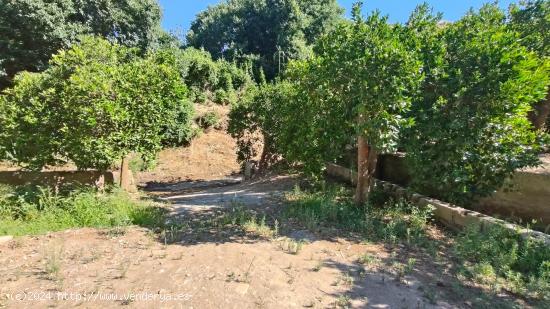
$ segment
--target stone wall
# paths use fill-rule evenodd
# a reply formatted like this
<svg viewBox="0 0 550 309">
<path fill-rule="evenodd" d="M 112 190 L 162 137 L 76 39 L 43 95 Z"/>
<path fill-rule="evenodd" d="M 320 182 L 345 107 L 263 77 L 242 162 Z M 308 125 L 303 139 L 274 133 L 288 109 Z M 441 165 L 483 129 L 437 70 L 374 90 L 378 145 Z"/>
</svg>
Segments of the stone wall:
<svg viewBox="0 0 550 309">
<path fill-rule="evenodd" d="M 437 220 L 444 225 L 453 230 L 461 230 L 467 226 L 472 225 L 478 226 L 481 231 L 485 230 L 490 227 L 496 225 L 519 232 L 524 237 L 533 237 L 541 241 L 550 246 L 550 236 L 543 233 L 527 229 L 521 227 L 478 212 L 466 209 L 435 199 L 411 192 L 402 187 L 386 181 L 377 180 L 376 185 L 383 187 L 385 191 L 389 192 L 394 195 L 406 198 L 420 207 L 426 207 L 430 206 L 434 208 L 434 215 Z M 356 173 L 346 168 L 333 164 L 327 164 L 326 169 L 326 173 L 331 176 L 349 183 L 355 183 Z"/>
<path fill-rule="evenodd" d="M 550 225 L 550 156 L 541 156 L 543 165 L 539 167 L 517 171 L 504 188 L 487 198 L 483 198 L 472 205 L 472 209 L 487 214 L 525 223 L 529 223 L 535 220 L 537 229 L 546 230 Z M 404 186 L 408 185 L 412 178 L 406 165 L 404 154 L 397 154 L 393 155 L 385 155 L 380 158 L 378 178 L 387 181 Z"/>
</svg>

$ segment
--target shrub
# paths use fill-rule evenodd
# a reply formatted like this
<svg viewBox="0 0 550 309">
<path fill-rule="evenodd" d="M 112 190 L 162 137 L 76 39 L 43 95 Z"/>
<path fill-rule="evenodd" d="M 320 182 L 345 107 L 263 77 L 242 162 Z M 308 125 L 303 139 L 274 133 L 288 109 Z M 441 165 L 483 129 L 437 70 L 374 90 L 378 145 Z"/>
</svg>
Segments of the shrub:
<svg viewBox="0 0 550 309">
<path fill-rule="evenodd" d="M 163 134 L 162 143 L 164 146 L 173 147 L 188 145 L 192 139 L 196 136 L 198 132 L 197 128 L 191 125 L 194 117 L 194 110 L 189 102 L 185 101 L 176 107 L 174 112 L 169 114 L 173 118 L 167 118 L 165 122 L 162 126 L 162 130 Z"/>
<path fill-rule="evenodd" d="M 236 99 L 236 92 L 243 92 L 254 83 L 252 78 L 248 72 L 235 64 L 222 60 L 215 61 L 208 52 L 190 47 L 183 49 L 166 49 L 158 51 L 155 55 L 158 63 L 167 63 L 178 71 L 184 82 L 193 92 L 192 96 L 195 103 L 204 103 L 208 98 L 219 104 L 232 104 Z M 209 98 L 208 94 L 215 94 Z"/>
<path fill-rule="evenodd" d="M 0 202 L 0 235 L 32 235 L 72 228 L 89 227 L 103 228 L 132 225 L 138 225 L 148 227 L 158 227 L 163 225 L 165 210 L 146 203 L 136 201 L 129 197 L 127 193 L 116 190 L 105 193 L 99 193 L 92 189 L 83 188 L 66 194 L 55 193 L 48 189 L 37 187 L 25 187 L 11 188 L 3 186 L 0 190 L 4 193 L 9 193 Z"/>
<path fill-rule="evenodd" d="M 145 157 L 153 157 L 161 147 L 165 134 L 177 124 L 177 134 L 188 136 L 192 118 L 192 108 L 186 99 L 187 90 L 177 72 L 167 65 L 157 63 L 153 57 L 137 58 L 132 50 L 100 39 L 87 37 L 79 44 L 54 56 L 48 69 L 42 73 L 23 73 L 18 76 L 14 87 L 7 90 L 0 98 L 0 127 L 4 128 L 0 134 L 0 155 L 27 168 L 38 170 L 47 165 L 54 165 L 71 161 L 80 169 L 92 168 L 99 169 L 108 169 L 112 164 L 131 152 L 139 153 Z"/>
<path fill-rule="evenodd" d="M 219 89 L 215 91 L 213 100 L 215 104 L 225 105 L 227 98 L 227 92 L 223 89 Z"/>
<path fill-rule="evenodd" d="M 146 171 L 150 171 L 154 170 L 157 165 L 157 160 L 144 160 L 141 156 L 137 155 L 133 155 L 135 156 L 132 156 L 129 162 L 129 169 L 134 173 L 136 173 Z"/>
<path fill-rule="evenodd" d="M 207 102 L 208 97 L 206 93 L 206 92 L 199 90 L 195 89 L 195 98 L 194 102 L 196 103 L 203 104 Z"/>
<path fill-rule="evenodd" d="M 205 129 L 210 128 L 217 128 L 221 120 L 220 115 L 214 111 L 210 111 L 198 118 L 199 126 Z"/>
<path fill-rule="evenodd" d="M 239 162 L 249 161 L 257 156 L 255 144 L 256 146 L 260 141 L 259 137 L 263 137 L 263 151 L 260 162 L 261 168 L 266 168 L 281 154 L 287 154 L 286 150 L 303 151 L 308 149 L 292 147 L 297 145 L 292 136 L 308 133 L 302 121 L 293 122 L 294 119 L 299 119 L 307 110 L 298 108 L 301 101 L 297 93 L 295 84 L 285 81 L 272 84 L 265 84 L 256 88 L 251 88 L 238 104 L 230 111 L 228 131 L 237 142 L 238 149 L 237 153 Z M 307 163 L 312 165 L 316 158 L 324 153 L 314 152 Z"/>
<path fill-rule="evenodd" d="M 411 114 L 414 119 L 414 126 L 404 134 L 408 161 L 412 171 L 414 186 L 420 191 L 455 203 L 467 204 L 477 197 L 487 195 L 502 186 L 505 180 L 517 169 L 538 164 L 537 152 L 541 150 L 541 139 L 531 128 L 526 116 L 532 103 L 544 98 L 549 80 L 549 66 L 541 65 L 535 56 L 520 45 L 516 33 L 508 29 L 505 23 L 505 14 L 495 5 L 486 5 L 478 12 L 472 11 L 455 23 L 436 28 L 429 32 L 424 41 L 434 45 L 424 45 L 423 52 L 425 79 L 422 91 L 413 104 Z"/>
</svg>

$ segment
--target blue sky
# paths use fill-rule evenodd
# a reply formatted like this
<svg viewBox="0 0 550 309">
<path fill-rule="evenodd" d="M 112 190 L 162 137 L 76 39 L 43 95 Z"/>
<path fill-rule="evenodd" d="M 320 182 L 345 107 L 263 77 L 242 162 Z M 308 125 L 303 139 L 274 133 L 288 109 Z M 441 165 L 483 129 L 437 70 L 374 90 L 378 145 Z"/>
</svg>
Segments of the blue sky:
<svg viewBox="0 0 550 309">
<path fill-rule="evenodd" d="M 478 8 L 484 3 L 493 1 L 489 0 L 484 1 L 480 0 L 432 0 L 428 1 L 416 0 L 365 0 L 365 12 L 378 9 L 389 16 L 391 22 L 402 22 L 406 20 L 412 10 L 419 4 L 427 1 L 436 11 L 444 13 L 444 19 L 451 21 L 457 20 L 471 7 Z M 163 26 L 166 30 L 179 32 L 180 35 L 188 30 L 191 22 L 199 12 L 205 9 L 209 6 L 220 2 L 220 0 L 159 0 L 164 11 Z M 338 0 L 339 4 L 346 9 L 348 15 L 354 0 Z M 503 8 L 507 8 L 511 3 L 517 3 L 519 0 L 500 0 L 499 3 Z"/>
</svg>

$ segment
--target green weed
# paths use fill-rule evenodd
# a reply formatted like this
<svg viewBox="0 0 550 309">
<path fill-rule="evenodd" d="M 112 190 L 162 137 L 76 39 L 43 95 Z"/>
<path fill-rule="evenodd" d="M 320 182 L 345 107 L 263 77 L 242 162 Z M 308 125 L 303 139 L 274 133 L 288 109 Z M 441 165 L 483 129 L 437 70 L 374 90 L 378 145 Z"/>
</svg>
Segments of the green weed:
<svg viewBox="0 0 550 309">
<path fill-rule="evenodd" d="M 134 200 L 126 192 L 115 190 L 108 192 L 98 192 L 92 189 L 78 189 L 67 194 L 59 193 L 40 187 L 21 187 L 8 190 L 4 187 L 2 192 L 9 193 L 0 199 L 0 235 L 33 235 L 73 228 L 87 227 L 108 228 L 132 225 L 138 225 L 148 227 L 158 227 L 164 225 L 165 210 L 147 203 Z"/>
<path fill-rule="evenodd" d="M 487 285 L 497 291 L 504 288 L 517 294 L 532 297 L 536 299 L 550 300 L 550 248 L 542 243 L 532 238 L 523 239 L 518 232 L 512 231 L 496 226 L 487 229 L 481 233 L 478 226 L 469 226 L 456 238 L 454 249 L 464 268 L 466 277 L 478 283 Z"/>
<path fill-rule="evenodd" d="M 336 227 L 343 230 L 360 233 L 364 236 L 365 240 L 381 240 L 391 243 L 403 242 L 420 244 L 426 239 L 426 229 L 432 216 L 432 209 L 420 209 L 403 200 L 387 200 L 381 208 L 370 204 L 363 208 L 356 207 L 353 202 L 351 192 L 343 187 L 332 187 L 323 192 L 304 192 L 297 189 L 287 196 L 290 206 L 285 210 L 284 217 L 293 218 L 305 225 L 309 230 L 320 231 L 326 226 Z"/>
</svg>

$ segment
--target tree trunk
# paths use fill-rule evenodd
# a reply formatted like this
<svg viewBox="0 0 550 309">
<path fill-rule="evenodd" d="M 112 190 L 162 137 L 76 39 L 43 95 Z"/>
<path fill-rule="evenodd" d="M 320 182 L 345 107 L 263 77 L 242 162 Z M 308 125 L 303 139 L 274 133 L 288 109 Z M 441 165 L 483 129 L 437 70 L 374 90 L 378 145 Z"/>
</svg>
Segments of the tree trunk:
<svg viewBox="0 0 550 309">
<path fill-rule="evenodd" d="M 126 191 L 130 190 L 132 175 L 131 177 L 129 166 L 129 157 L 125 155 L 122 159 L 120 171 L 120 184 L 119 182 L 120 188 L 121 188 Z"/>
<path fill-rule="evenodd" d="M 533 110 L 529 114 L 529 118 L 531 121 L 535 130 L 543 129 L 550 114 L 550 91 L 547 95 L 546 99 L 540 102 L 535 105 Z"/>
<path fill-rule="evenodd" d="M 355 202 L 357 206 L 362 206 L 368 199 L 370 193 L 374 185 L 374 175 L 376 171 L 378 157 L 378 153 L 371 145 L 370 147 L 364 137 L 358 135 L 358 159 L 357 184 L 355 198 Z"/>
</svg>

